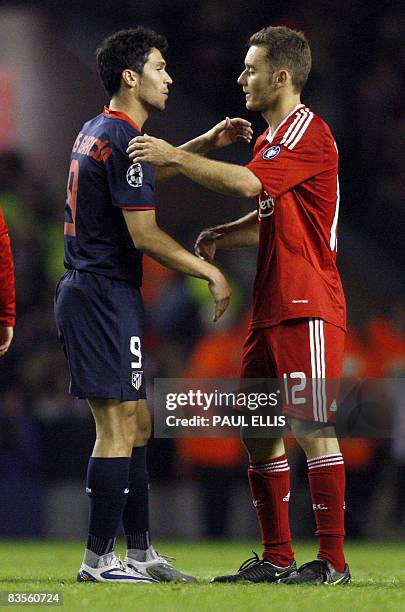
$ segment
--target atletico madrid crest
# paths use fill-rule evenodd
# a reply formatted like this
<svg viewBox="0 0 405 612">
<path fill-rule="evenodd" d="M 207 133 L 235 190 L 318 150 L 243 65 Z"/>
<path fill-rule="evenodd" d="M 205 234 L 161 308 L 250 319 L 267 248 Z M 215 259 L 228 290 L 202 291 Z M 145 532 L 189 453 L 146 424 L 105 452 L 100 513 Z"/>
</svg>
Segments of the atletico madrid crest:
<svg viewBox="0 0 405 612">
<path fill-rule="evenodd" d="M 142 384 L 143 371 L 138 371 L 136 372 L 132 372 L 132 378 L 131 383 L 132 381 L 132 386 L 135 387 L 136 390 L 139 390 Z"/>
</svg>

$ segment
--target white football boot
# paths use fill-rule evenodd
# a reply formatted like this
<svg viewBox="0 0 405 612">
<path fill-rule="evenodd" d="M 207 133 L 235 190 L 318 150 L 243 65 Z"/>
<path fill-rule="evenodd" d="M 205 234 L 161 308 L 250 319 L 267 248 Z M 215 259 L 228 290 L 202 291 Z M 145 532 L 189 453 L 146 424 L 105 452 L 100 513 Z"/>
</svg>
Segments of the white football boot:
<svg viewBox="0 0 405 612">
<path fill-rule="evenodd" d="M 145 584 L 150 584 L 157 583 L 158 581 L 136 570 L 136 568 L 127 566 L 120 558 L 114 556 L 109 564 L 104 564 L 100 567 L 95 568 L 91 567 L 84 563 L 83 562 L 77 575 L 77 582 L 97 582 Z"/>
<path fill-rule="evenodd" d="M 145 551 L 146 554 L 145 561 L 139 561 L 126 556 L 125 561 L 125 565 L 128 567 L 133 569 L 145 577 L 149 577 L 161 582 L 190 583 L 197 581 L 195 577 L 182 573 L 173 566 L 171 562 L 174 558 L 161 555 L 151 546 Z"/>
</svg>

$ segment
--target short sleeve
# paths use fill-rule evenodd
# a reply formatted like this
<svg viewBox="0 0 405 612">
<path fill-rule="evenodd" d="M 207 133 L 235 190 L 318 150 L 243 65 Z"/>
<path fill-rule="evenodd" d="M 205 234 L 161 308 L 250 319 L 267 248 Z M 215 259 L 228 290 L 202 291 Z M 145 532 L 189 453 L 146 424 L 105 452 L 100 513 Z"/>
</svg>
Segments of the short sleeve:
<svg viewBox="0 0 405 612">
<path fill-rule="evenodd" d="M 125 130 L 121 128 L 115 132 L 110 142 L 112 151 L 105 163 L 105 167 L 113 205 L 124 209 L 155 210 L 155 171 L 153 166 L 149 164 L 132 163 L 126 151 L 129 141 L 135 136 L 140 135 L 130 128 Z"/>
<path fill-rule="evenodd" d="M 328 134 L 314 122 L 299 141 L 285 142 L 281 139 L 278 144 L 270 144 L 260 147 L 252 160 L 247 166 L 259 179 L 267 193 L 272 197 L 276 198 L 298 185 L 323 171 L 328 169 L 337 163 L 337 153 L 335 157 L 325 154 L 325 150 L 328 146 Z M 333 139 L 330 134 L 330 140 L 333 145 Z"/>
</svg>

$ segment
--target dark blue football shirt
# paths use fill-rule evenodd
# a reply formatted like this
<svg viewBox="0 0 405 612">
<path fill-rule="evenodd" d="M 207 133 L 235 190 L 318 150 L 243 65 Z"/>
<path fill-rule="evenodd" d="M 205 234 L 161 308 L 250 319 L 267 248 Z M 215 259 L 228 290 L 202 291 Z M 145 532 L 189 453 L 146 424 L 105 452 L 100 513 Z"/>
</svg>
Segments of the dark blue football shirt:
<svg viewBox="0 0 405 612">
<path fill-rule="evenodd" d="M 64 230 L 65 238 L 65 255 L 64 262 L 66 268 L 87 271 L 118 279 L 129 281 L 140 287 L 142 279 L 142 253 L 136 249 L 128 231 L 121 209 L 138 210 L 155 210 L 154 195 L 154 167 L 147 164 L 133 164 L 126 153 L 129 140 L 141 133 L 135 123 L 125 114 L 105 108 L 103 113 L 85 123 L 74 144 L 71 155 L 67 189 Z"/>
</svg>

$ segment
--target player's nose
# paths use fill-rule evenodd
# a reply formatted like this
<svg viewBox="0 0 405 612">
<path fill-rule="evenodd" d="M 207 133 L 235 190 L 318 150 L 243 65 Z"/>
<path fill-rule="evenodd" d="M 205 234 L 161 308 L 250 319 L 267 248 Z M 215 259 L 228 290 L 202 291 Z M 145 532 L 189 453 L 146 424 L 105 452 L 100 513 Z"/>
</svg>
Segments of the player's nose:
<svg viewBox="0 0 405 612">
<path fill-rule="evenodd" d="M 245 77 L 245 71 L 243 71 L 239 76 L 237 79 L 237 84 L 241 85 L 242 86 L 244 85 L 246 80 Z"/>
</svg>

